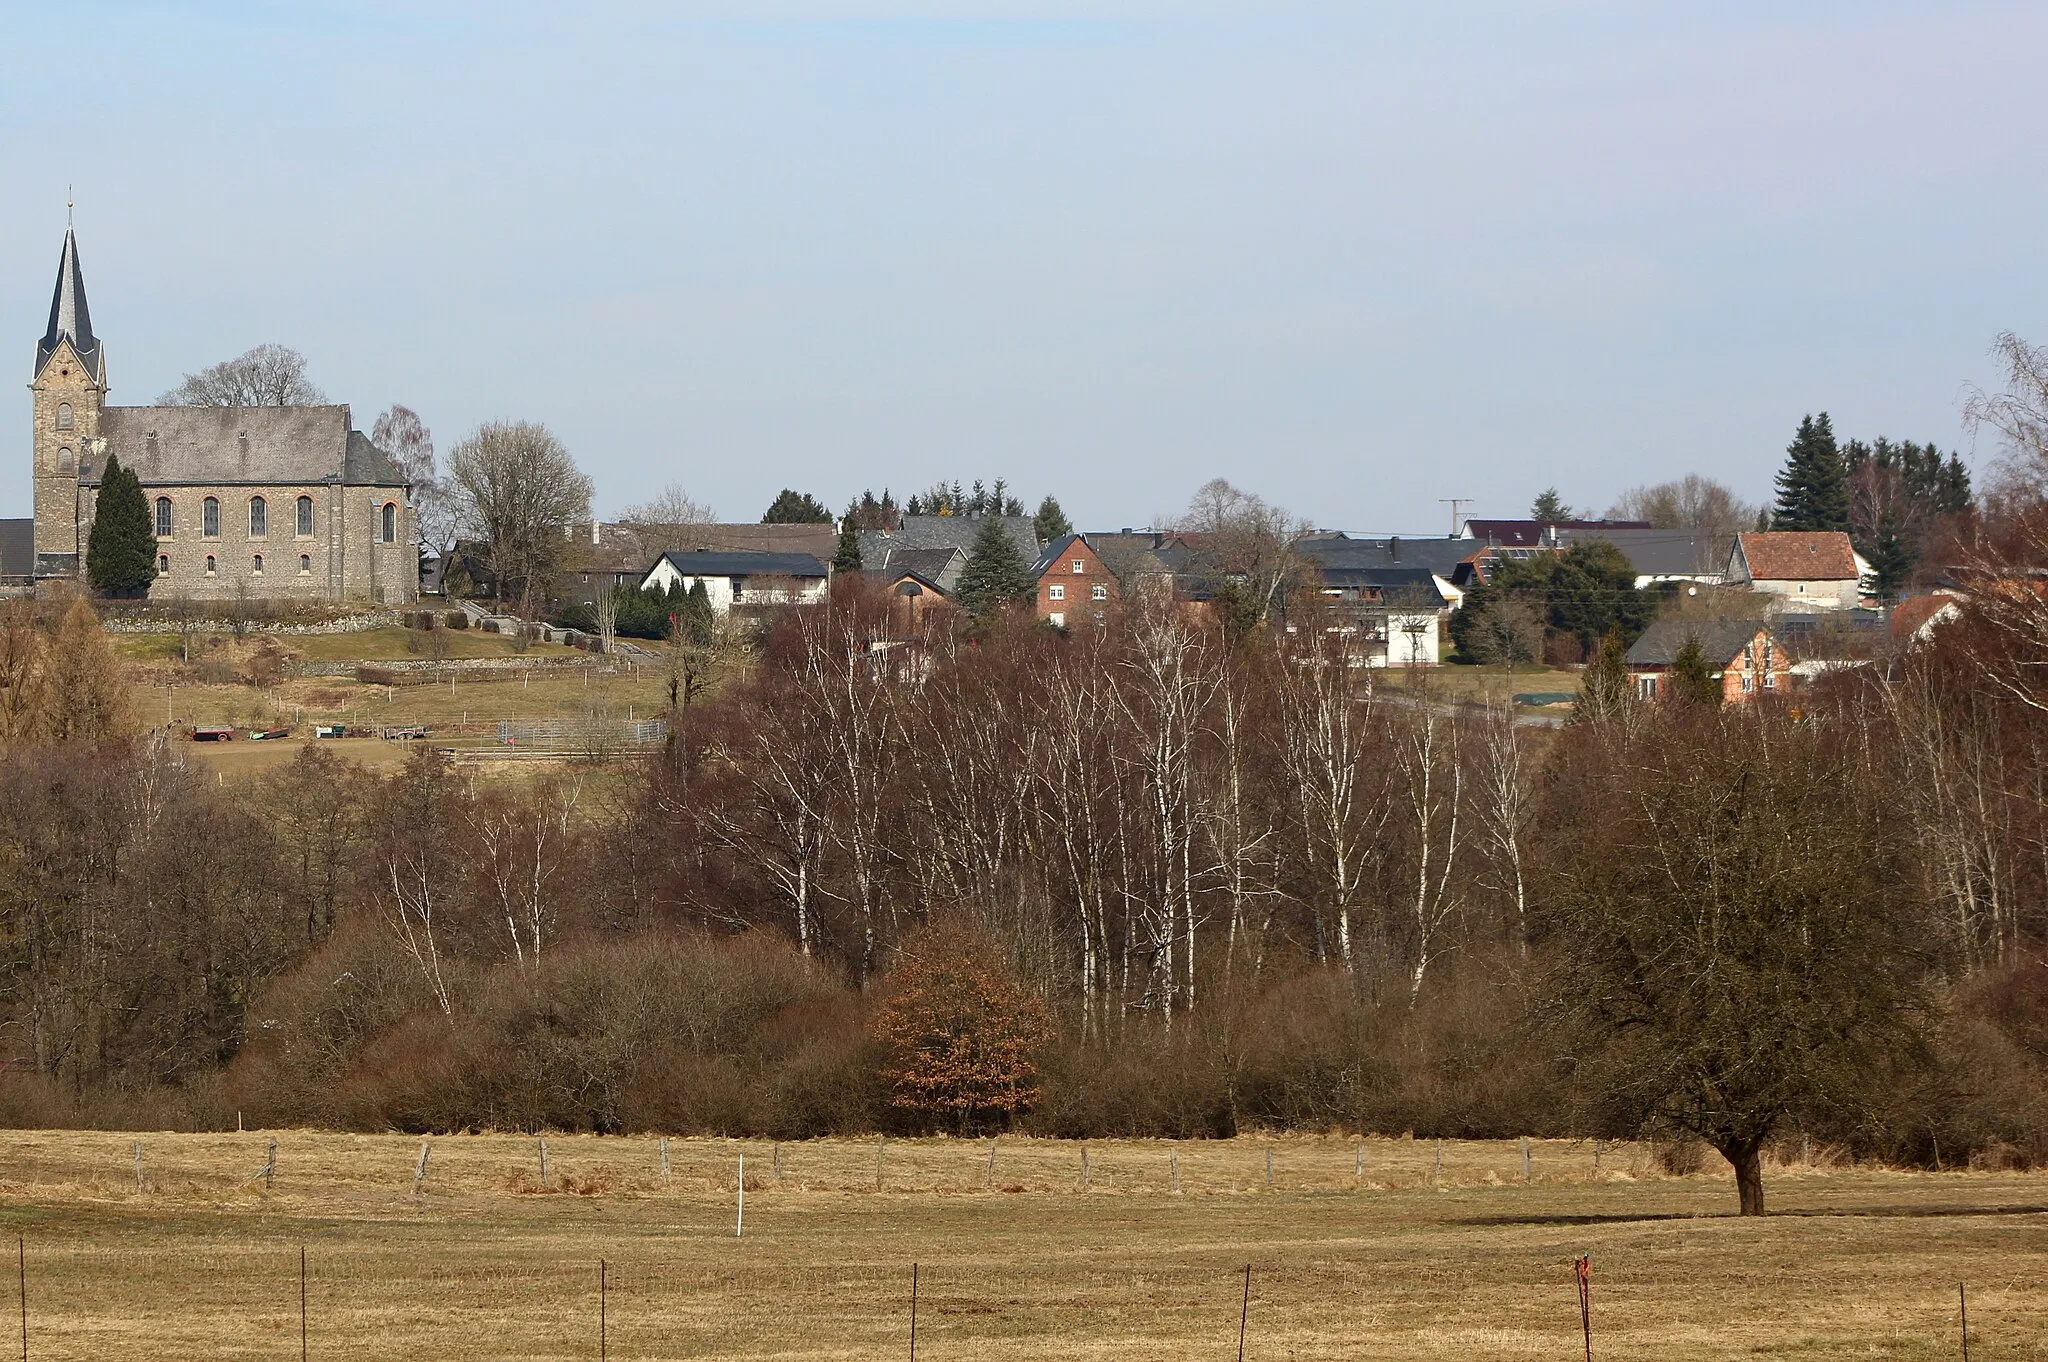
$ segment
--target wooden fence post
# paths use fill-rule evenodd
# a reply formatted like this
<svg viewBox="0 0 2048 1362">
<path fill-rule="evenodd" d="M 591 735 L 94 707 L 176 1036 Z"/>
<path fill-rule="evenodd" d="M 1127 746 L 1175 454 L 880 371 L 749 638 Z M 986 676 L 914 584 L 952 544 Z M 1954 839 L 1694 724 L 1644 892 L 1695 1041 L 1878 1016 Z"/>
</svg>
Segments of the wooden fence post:
<svg viewBox="0 0 2048 1362">
<path fill-rule="evenodd" d="M 1274 1158 L 1273 1151 L 1269 1146 L 1265 1151 L 1265 1178 L 1266 1186 L 1271 1189 L 1274 1182 Z"/>
<path fill-rule="evenodd" d="M 1178 1195 L 1181 1191 L 1181 1177 L 1178 1160 L 1178 1151 L 1176 1149 L 1170 1152 L 1170 1162 L 1171 1192 Z"/>
<path fill-rule="evenodd" d="M 1529 1137 L 1521 1137 L 1520 1148 L 1523 1176 L 1525 1183 L 1531 1182 L 1531 1145 Z"/>
<path fill-rule="evenodd" d="M 877 1193 L 881 1192 L 883 1187 L 883 1159 L 886 1139 L 878 1138 L 875 1175 L 875 1189 Z"/>
<path fill-rule="evenodd" d="M 540 1188 L 546 1191 L 549 1177 L 549 1164 L 547 1142 L 541 1137 L 538 1141 L 538 1157 Z"/>
<path fill-rule="evenodd" d="M 416 1196 L 420 1195 L 422 1184 L 427 1174 L 431 1150 L 431 1145 L 423 1143 L 418 1157 L 412 1185 L 412 1194 Z"/>
<path fill-rule="evenodd" d="M 671 1168 L 668 1137 L 662 1137 L 659 1144 L 661 1176 L 665 1187 L 671 1183 Z"/>
<path fill-rule="evenodd" d="M 992 1137 L 988 1152 L 985 1173 L 985 1190 L 992 1189 L 993 1183 L 993 1176 L 996 1159 L 997 1139 Z"/>
<path fill-rule="evenodd" d="M 1081 1150 L 1081 1190 L 1085 1193 L 1090 1189 L 1090 1167 L 1089 1152 L 1087 1147 L 1084 1143 Z"/>
<path fill-rule="evenodd" d="M 144 1167 L 143 1148 L 142 1142 L 138 1140 L 133 1143 L 133 1157 L 135 1174 L 136 1190 L 138 1194 L 143 1194 L 146 1190 Z"/>
</svg>

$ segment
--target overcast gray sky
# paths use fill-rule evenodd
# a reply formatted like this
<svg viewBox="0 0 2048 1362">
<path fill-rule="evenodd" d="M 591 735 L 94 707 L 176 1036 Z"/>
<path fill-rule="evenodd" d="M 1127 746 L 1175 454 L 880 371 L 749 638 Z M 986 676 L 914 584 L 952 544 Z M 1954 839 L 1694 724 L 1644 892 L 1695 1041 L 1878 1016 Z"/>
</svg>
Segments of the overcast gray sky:
<svg viewBox="0 0 2048 1362">
<path fill-rule="evenodd" d="M 2005 328 L 2048 341 L 2040 58 L 2048 49 L 2048 5 L 1997 3 L 1225 3 L 752 0 L 744 4 L 100 3 L 7 6 L 0 79 L 0 326 L 27 381 L 74 183 L 81 256 L 118 403 L 147 403 L 186 372 L 268 340 L 295 346 L 363 428 L 391 401 L 420 410 L 444 450 L 481 419 L 518 416 L 550 424 L 596 480 L 603 512 L 675 480 L 731 518 L 754 519 L 783 484 L 840 504 L 866 487 L 907 492 L 940 477 L 1006 476 L 1027 500 L 1052 491 L 1084 527 L 1142 524 L 1224 475 L 1326 526 L 1419 532 L 1446 525 L 1445 496 L 1511 516 L 1547 483 L 1596 510 L 1627 485 L 1699 470 L 1761 500 L 1801 413 L 1828 408 L 1842 433 L 1960 442 L 1958 391 L 1994 376 L 1985 348 Z M 17 386 L 0 403 L 0 514 L 28 514 L 28 395 Z"/>
</svg>

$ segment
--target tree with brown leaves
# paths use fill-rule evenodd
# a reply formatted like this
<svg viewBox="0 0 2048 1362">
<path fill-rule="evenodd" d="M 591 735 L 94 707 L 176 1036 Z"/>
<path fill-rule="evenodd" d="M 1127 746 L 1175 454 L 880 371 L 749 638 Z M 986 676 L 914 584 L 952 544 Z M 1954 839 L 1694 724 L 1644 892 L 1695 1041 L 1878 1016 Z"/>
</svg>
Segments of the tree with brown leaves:
<svg viewBox="0 0 2048 1362">
<path fill-rule="evenodd" d="M 958 929 L 939 929 L 925 934 L 891 975 L 889 992 L 872 1025 L 889 1052 L 882 1071 L 893 1087 L 892 1105 L 934 1118 L 949 1118 L 962 1134 L 1008 1120 L 1037 1101 L 1037 1055 L 1054 1037 L 1052 1018 L 1044 1003 L 1018 985 L 986 941 Z"/>
</svg>

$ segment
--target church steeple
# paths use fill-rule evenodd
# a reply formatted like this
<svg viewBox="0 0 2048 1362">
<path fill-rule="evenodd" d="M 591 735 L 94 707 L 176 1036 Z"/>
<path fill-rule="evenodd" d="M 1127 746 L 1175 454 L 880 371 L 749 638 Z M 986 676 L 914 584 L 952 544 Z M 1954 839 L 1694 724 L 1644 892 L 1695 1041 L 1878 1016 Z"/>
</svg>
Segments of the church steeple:
<svg viewBox="0 0 2048 1362">
<path fill-rule="evenodd" d="M 101 344 L 93 334 L 73 229 L 68 224 L 46 333 L 37 345 L 36 372 L 40 373 L 61 342 L 67 338 L 95 383 L 104 379 Z"/>
</svg>

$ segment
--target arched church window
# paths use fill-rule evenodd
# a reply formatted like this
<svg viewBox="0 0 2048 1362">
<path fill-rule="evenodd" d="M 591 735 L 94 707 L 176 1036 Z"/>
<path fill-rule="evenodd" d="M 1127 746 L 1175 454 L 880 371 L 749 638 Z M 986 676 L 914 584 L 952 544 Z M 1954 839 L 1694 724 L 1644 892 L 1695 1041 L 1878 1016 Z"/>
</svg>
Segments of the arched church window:
<svg viewBox="0 0 2048 1362">
<path fill-rule="evenodd" d="M 253 556 L 252 571 L 252 575 L 261 575 L 264 570 L 264 560 L 262 554 L 258 554 Z"/>
<path fill-rule="evenodd" d="M 297 526 L 296 533 L 301 536 L 309 536 L 313 534 L 313 519 L 314 505 L 312 497 L 303 495 L 297 498 L 296 509 Z"/>
<path fill-rule="evenodd" d="M 74 420 L 73 409 L 69 403 L 60 403 L 57 409 L 55 421 L 55 428 L 59 430 L 70 430 L 74 428 Z"/>
<path fill-rule="evenodd" d="M 204 499 L 202 507 L 202 533 L 204 537 L 215 538 L 220 535 L 219 502 L 217 498 L 209 496 Z"/>
<path fill-rule="evenodd" d="M 397 508 L 395 503 L 387 502 L 382 507 L 381 539 L 386 543 L 395 543 L 397 538 Z"/>
<path fill-rule="evenodd" d="M 173 503 L 169 497 L 158 497 L 155 503 L 156 537 L 169 538 L 173 536 L 174 522 Z"/>
<path fill-rule="evenodd" d="M 211 576 L 216 575 L 217 569 L 216 558 L 212 555 L 206 555 L 204 561 L 204 570 L 206 575 Z"/>
<path fill-rule="evenodd" d="M 267 536 L 267 501 L 261 496 L 255 496 L 250 500 L 249 517 L 249 531 L 252 538 L 262 538 Z"/>
<path fill-rule="evenodd" d="M 59 448 L 57 458 L 57 468 L 60 473 L 69 473 L 75 471 L 75 457 L 72 449 L 68 446 Z"/>
<path fill-rule="evenodd" d="M 310 555 L 301 554 L 299 561 L 299 570 L 301 575 L 311 575 L 311 562 Z"/>
</svg>

